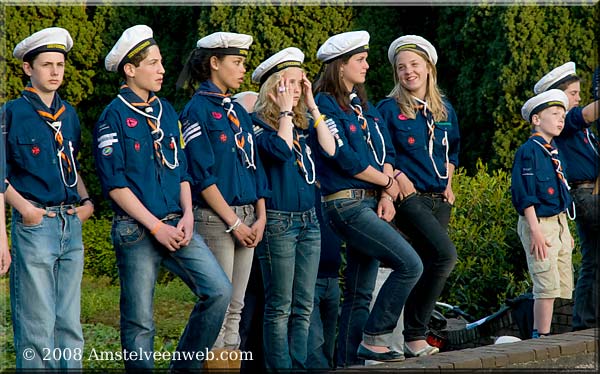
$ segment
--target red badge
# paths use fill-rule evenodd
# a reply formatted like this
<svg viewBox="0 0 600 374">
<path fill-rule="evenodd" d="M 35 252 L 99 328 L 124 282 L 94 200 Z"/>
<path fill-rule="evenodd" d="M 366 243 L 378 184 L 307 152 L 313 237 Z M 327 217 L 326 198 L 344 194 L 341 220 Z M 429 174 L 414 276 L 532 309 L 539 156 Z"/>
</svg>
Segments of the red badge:
<svg viewBox="0 0 600 374">
<path fill-rule="evenodd" d="M 399 114 L 397 118 L 398 118 L 398 119 L 403 121 L 409 119 L 403 114 Z"/>
<path fill-rule="evenodd" d="M 138 122 L 135 118 L 127 118 L 126 121 L 127 126 L 131 128 L 137 126 Z"/>
<path fill-rule="evenodd" d="M 409 136 L 407 140 L 408 142 L 408 144 L 413 145 L 415 142 L 415 138 L 411 136 Z"/>
<path fill-rule="evenodd" d="M 227 140 L 227 135 L 225 133 L 221 133 L 220 137 L 218 138 L 222 141 L 221 142 L 225 143 Z"/>
<path fill-rule="evenodd" d="M 222 118 L 222 114 L 218 112 L 211 112 L 211 113 L 213 117 L 214 118 L 218 120 L 220 120 Z"/>
<path fill-rule="evenodd" d="M 585 144 L 588 144 L 588 140 L 589 139 L 585 138 L 583 140 Z"/>
<path fill-rule="evenodd" d="M 353 124 L 352 123 L 349 127 L 350 131 L 353 133 L 355 133 L 357 129 L 357 127 Z"/>
<path fill-rule="evenodd" d="M 135 142 L 134 145 L 134 149 L 138 152 L 139 152 L 141 147 L 139 142 Z"/>
<path fill-rule="evenodd" d="M 169 146 L 169 147 L 172 151 L 175 147 L 175 143 L 173 142 L 171 142 Z"/>
<path fill-rule="evenodd" d="M 553 195 L 555 192 L 554 188 L 550 187 L 547 189 L 547 190 L 550 195 Z"/>
<path fill-rule="evenodd" d="M 36 145 L 34 145 L 33 147 L 32 145 L 31 152 L 34 156 L 38 156 L 39 155 L 41 151 L 39 147 Z"/>
</svg>

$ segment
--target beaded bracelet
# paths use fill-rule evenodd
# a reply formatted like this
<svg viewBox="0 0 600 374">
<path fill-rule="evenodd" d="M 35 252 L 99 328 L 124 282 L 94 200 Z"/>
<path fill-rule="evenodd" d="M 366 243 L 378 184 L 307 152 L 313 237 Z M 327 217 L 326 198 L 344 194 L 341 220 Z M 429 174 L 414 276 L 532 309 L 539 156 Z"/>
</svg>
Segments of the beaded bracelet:
<svg viewBox="0 0 600 374">
<path fill-rule="evenodd" d="M 294 113 L 291 111 L 281 111 L 279 115 L 279 119 L 283 118 L 287 116 L 292 117 L 294 116 Z"/>
</svg>

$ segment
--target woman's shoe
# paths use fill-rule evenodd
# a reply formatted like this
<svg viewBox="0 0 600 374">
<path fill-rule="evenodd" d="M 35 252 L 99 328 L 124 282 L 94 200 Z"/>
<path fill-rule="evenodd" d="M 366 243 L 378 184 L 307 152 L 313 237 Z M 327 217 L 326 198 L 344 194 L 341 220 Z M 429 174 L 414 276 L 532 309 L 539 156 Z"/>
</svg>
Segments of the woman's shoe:
<svg viewBox="0 0 600 374">
<path fill-rule="evenodd" d="M 362 344 L 360 344 L 357 353 L 357 358 L 364 360 L 368 360 L 384 362 L 393 362 L 404 361 L 405 357 L 403 353 L 392 350 L 383 353 L 375 352 L 367 348 Z"/>
<path fill-rule="evenodd" d="M 432 346 L 428 344 L 423 348 L 417 351 L 412 351 L 406 343 L 404 345 L 404 353 L 407 357 L 411 358 L 412 357 L 418 357 L 422 356 L 433 355 L 437 353 L 439 353 L 439 348 Z"/>
</svg>

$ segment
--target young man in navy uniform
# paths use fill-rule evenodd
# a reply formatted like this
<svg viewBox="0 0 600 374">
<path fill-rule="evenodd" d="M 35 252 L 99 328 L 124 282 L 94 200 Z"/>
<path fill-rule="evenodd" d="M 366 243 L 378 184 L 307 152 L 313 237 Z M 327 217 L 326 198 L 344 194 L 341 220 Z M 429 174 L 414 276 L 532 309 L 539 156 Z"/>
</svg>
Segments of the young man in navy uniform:
<svg viewBox="0 0 600 374">
<path fill-rule="evenodd" d="M 78 172 L 77 154 L 80 147 L 80 124 L 74 108 L 59 97 L 57 91 L 63 81 L 66 55 L 73 43 L 69 32 L 65 29 L 53 27 L 35 33 L 16 45 L 13 56 L 23 61 L 23 70 L 30 79 L 20 98 L 8 102 L 2 110 L 2 122 L 6 127 L 7 178 L 9 185 L 6 191 L 7 202 L 13 207 L 12 236 L 13 269 L 10 273 L 10 294 L 17 368 L 81 368 L 83 337 L 80 321 L 80 286 L 83 269 L 82 223 L 93 214 L 93 204 L 89 198 L 84 183 Z"/>
<path fill-rule="evenodd" d="M 171 368 L 201 368 L 205 355 L 212 347 L 218 334 L 231 297 L 231 284 L 202 238 L 194 233 L 191 191 L 184 154 L 180 147 L 180 134 L 177 114 L 169 103 L 154 94 L 161 89 L 165 70 L 162 65 L 162 58 L 151 29 L 144 25 L 136 25 L 126 30 L 106 57 L 105 64 L 107 70 L 120 73 L 125 81 L 115 99 L 105 108 L 94 130 L 94 155 L 104 194 L 110 198 L 115 212 L 112 233 L 119 273 L 121 290 L 120 312 L 121 341 L 124 351 L 143 351 L 142 357 L 130 357 L 124 362 L 127 369 L 150 369 L 154 367 L 153 355 L 155 328 L 153 317 L 153 293 L 161 265 L 180 277 L 199 299 L 192 312 L 180 340 L 171 364 Z"/>
</svg>

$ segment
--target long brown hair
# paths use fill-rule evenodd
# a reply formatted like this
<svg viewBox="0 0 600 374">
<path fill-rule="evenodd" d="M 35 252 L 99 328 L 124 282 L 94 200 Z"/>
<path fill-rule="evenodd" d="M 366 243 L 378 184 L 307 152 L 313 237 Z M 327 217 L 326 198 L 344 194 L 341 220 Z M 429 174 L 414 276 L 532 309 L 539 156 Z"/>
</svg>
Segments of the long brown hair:
<svg viewBox="0 0 600 374">
<path fill-rule="evenodd" d="M 195 87 L 200 83 L 210 79 L 212 70 L 211 71 L 210 59 L 214 56 L 221 62 L 226 55 L 223 53 L 215 52 L 214 50 L 202 48 L 194 48 L 191 52 L 180 74 L 176 83 L 176 88 L 178 89 L 183 88 L 184 90 L 193 92 Z"/>
<path fill-rule="evenodd" d="M 275 95 L 277 95 L 278 84 L 284 72 L 289 69 L 284 69 L 269 76 L 266 81 L 262 84 L 253 110 L 260 116 L 263 121 L 273 128 L 277 130 L 279 129 L 279 123 L 278 119 L 280 110 L 274 101 L 269 97 L 268 93 Z M 305 130 L 308 128 L 307 109 L 304 100 L 304 90 L 302 90 L 298 104 L 292 108 L 294 114 L 293 118 L 293 122 L 295 126 Z M 302 85 L 302 82 L 297 83 Z"/>
<path fill-rule="evenodd" d="M 350 107 L 350 101 L 349 96 L 351 92 L 348 91 L 342 79 L 340 71 L 343 64 L 347 64 L 349 60 L 353 55 L 349 56 L 345 56 L 325 64 L 319 77 L 314 85 L 314 89 L 315 95 L 320 92 L 332 94 L 339 106 L 348 111 Z M 367 96 L 365 88 L 363 84 L 355 84 L 354 88 L 361 102 L 363 109 L 367 110 Z"/>
<path fill-rule="evenodd" d="M 424 52 L 412 48 L 410 51 L 422 57 L 426 62 L 429 71 L 426 86 L 425 100 L 429 109 L 432 113 L 433 117 L 436 122 L 447 120 L 448 116 L 447 109 L 443 102 L 443 94 L 437 85 L 437 71 L 435 66 Z M 388 97 L 394 98 L 398 104 L 402 113 L 407 117 L 412 119 L 416 118 L 416 111 L 415 104 L 412 93 L 402 86 L 397 73 L 396 63 L 399 53 L 395 57 L 395 62 L 393 66 L 393 76 L 395 84 L 392 90 L 388 95 Z"/>
</svg>

